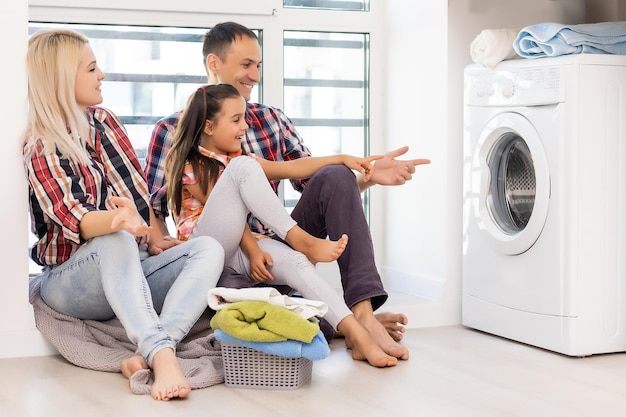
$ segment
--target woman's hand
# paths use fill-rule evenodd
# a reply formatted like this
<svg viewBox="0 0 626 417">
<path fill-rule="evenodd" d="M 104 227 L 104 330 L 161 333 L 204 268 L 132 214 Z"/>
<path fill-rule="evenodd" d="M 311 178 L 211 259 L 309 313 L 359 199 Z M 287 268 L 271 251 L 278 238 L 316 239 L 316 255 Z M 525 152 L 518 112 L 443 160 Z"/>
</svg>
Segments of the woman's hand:
<svg viewBox="0 0 626 417">
<path fill-rule="evenodd" d="M 150 227 L 145 223 L 143 219 L 139 214 L 137 209 L 133 201 L 125 197 L 112 196 L 110 201 L 117 206 L 116 212 L 111 223 L 111 227 L 113 231 L 117 231 L 124 230 L 132 234 L 137 237 L 145 236 L 150 231 Z"/>
</svg>

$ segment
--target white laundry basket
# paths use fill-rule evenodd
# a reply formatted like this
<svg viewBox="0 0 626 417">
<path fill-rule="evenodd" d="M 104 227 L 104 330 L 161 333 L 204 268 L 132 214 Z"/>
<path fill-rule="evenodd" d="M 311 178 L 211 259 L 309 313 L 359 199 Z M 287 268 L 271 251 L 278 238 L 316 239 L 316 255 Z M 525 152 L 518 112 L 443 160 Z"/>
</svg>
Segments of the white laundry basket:
<svg viewBox="0 0 626 417">
<path fill-rule="evenodd" d="M 290 358 L 269 354 L 250 348 L 242 346 L 236 343 L 221 342 L 225 379 L 225 385 L 230 387 L 243 388 L 272 389 L 281 389 L 285 390 L 296 389 L 310 381 L 312 372 L 312 361 L 304 357 Z"/>
</svg>

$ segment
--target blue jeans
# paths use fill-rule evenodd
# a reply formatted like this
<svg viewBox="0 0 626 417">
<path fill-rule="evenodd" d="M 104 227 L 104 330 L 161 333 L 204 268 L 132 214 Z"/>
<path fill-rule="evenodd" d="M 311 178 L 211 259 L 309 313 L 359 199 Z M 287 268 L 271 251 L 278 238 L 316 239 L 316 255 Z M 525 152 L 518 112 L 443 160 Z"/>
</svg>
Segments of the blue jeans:
<svg viewBox="0 0 626 417">
<path fill-rule="evenodd" d="M 53 309 L 63 314 L 83 320 L 107 320 L 116 316 L 124 327 L 130 341 L 137 345 L 139 353 L 151 364 L 155 353 L 164 348 L 175 349 L 207 307 L 207 291 L 216 286 L 223 268 L 224 251 L 218 242 L 208 237 L 201 237 L 173 247 L 158 255 L 152 256 L 139 249 L 134 237 L 123 231 L 94 238 L 85 243 L 69 260 L 60 265 L 46 268 L 42 273 L 41 286 L 41 298 Z"/>
</svg>

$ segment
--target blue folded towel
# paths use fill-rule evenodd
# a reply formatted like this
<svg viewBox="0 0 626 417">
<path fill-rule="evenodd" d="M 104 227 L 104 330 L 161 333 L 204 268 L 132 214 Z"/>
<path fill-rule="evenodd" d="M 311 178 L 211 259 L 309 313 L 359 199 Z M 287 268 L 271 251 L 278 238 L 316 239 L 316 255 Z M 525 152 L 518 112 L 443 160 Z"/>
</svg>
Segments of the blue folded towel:
<svg viewBox="0 0 626 417">
<path fill-rule="evenodd" d="M 600 54 L 615 54 L 622 55 L 626 54 L 626 22 L 609 22 L 573 25 L 565 25 L 549 22 L 526 26 L 519 33 L 513 44 L 515 50 L 521 57 L 533 58 L 571 54 L 591 53 Z"/>
<path fill-rule="evenodd" d="M 230 343 L 236 343 L 242 346 L 257 350 L 261 352 L 278 356 L 290 358 L 296 358 L 303 357 L 313 361 L 326 358 L 330 354 L 330 349 L 326 340 L 320 330 L 310 343 L 301 342 L 291 339 L 285 341 L 275 342 L 256 342 L 244 340 L 231 336 L 222 330 L 216 329 L 214 332 L 215 338 L 220 341 Z"/>
</svg>

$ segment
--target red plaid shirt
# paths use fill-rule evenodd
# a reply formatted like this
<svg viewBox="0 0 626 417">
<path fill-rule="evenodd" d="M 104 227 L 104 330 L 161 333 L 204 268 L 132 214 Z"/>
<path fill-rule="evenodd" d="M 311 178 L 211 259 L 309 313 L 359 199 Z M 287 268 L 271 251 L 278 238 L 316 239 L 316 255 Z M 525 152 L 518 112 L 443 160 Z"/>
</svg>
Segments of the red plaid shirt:
<svg viewBox="0 0 626 417">
<path fill-rule="evenodd" d="M 47 156 L 34 151 L 24 162 L 29 184 L 29 199 L 32 231 L 39 239 L 31 249 L 31 258 L 40 265 L 56 265 L 65 262 L 84 242 L 80 235 L 79 225 L 83 216 L 90 211 L 114 209 L 116 207 L 110 201 L 111 196 L 124 196 L 134 201 L 140 214 L 148 224 L 149 220 L 148 188 L 139 162 L 123 125 L 115 115 L 100 107 L 92 107 L 87 110 L 91 127 L 90 132 L 95 148 L 86 145 L 92 163 L 88 167 L 72 162 L 56 153 Z"/>
</svg>

